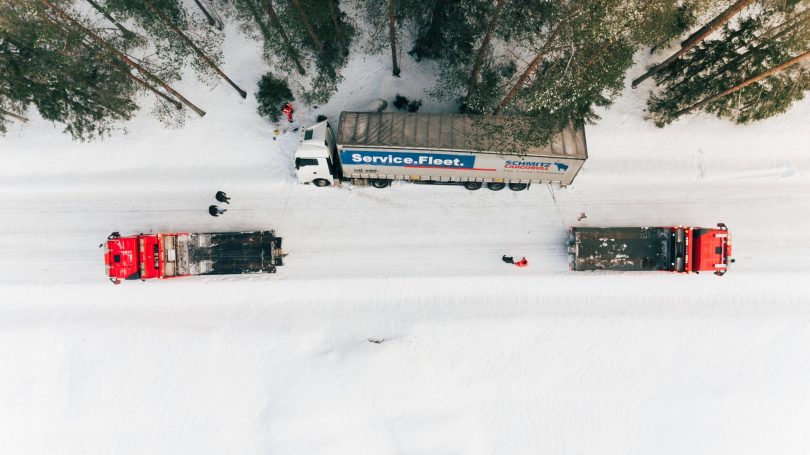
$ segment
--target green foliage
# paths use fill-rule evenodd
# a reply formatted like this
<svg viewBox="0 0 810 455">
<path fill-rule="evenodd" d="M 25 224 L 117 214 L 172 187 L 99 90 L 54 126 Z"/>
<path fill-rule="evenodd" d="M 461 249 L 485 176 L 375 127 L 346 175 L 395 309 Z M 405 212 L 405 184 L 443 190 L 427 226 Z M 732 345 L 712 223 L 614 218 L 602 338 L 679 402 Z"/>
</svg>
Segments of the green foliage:
<svg viewBox="0 0 810 455">
<path fill-rule="evenodd" d="M 428 59 L 456 61 L 460 63 L 468 60 L 474 51 L 475 40 L 482 34 L 487 21 L 486 14 L 490 9 L 488 3 L 475 0 L 434 0 L 432 8 L 422 8 L 414 20 L 417 24 L 414 46 L 408 53 L 417 60 Z"/>
<path fill-rule="evenodd" d="M 683 57 L 656 75 L 655 79 L 661 89 L 651 95 L 648 101 L 648 112 L 656 125 L 663 126 L 675 120 L 687 109 L 705 99 L 729 89 L 790 59 L 810 46 L 810 33 L 806 24 L 810 18 L 807 13 L 771 10 L 767 9 L 756 15 L 743 18 L 731 26 L 723 27 L 721 38 L 704 41 Z M 720 117 L 729 119 L 737 123 L 746 123 L 770 117 L 786 111 L 794 102 L 803 98 L 805 92 L 810 90 L 810 75 L 805 67 L 797 65 L 786 70 L 768 77 L 727 96 L 707 104 L 703 109 Z"/>
<path fill-rule="evenodd" d="M 66 26 L 43 20 L 44 11 L 35 3 L 22 4 L 5 2 L 0 5 L 0 15 L 3 19 L 0 29 L 0 73 L 4 75 L 0 82 L 0 106 L 7 106 L 22 112 L 32 103 L 44 119 L 63 124 L 67 133 L 77 140 L 86 140 L 109 134 L 117 122 L 131 118 L 137 107 L 133 100 L 136 88 L 129 76 L 115 65 L 115 57 L 87 41 L 83 34 Z"/>
<path fill-rule="evenodd" d="M 258 109 L 259 114 L 270 119 L 272 122 L 278 122 L 282 114 L 283 104 L 294 101 L 294 97 L 285 80 L 278 79 L 268 72 L 258 81 L 258 90 L 256 94 L 256 98 L 259 104 Z"/>
<path fill-rule="evenodd" d="M 219 65 L 223 61 L 220 44 L 224 36 L 214 28 L 209 26 L 202 16 L 197 17 L 189 13 L 179 0 L 96 0 L 104 8 L 120 20 L 132 20 L 142 29 L 144 36 L 148 37 L 148 46 L 152 49 L 144 64 L 164 80 L 171 81 L 180 79 L 185 68 L 191 66 L 203 82 L 216 86 L 220 81 L 212 67 L 204 62 L 178 33 L 171 29 L 170 24 L 177 28 L 184 34 L 215 63 Z"/>
<path fill-rule="evenodd" d="M 308 104 L 320 104 L 328 101 L 343 78 L 340 72 L 347 60 L 347 55 L 356 32 L 349 18 L 340 8 L 339 0 L 241 0 L 229 1 L 221 0 L 220 4 L 230 16 L 238 20 L 242 31 L 252 37 L 262 40 L 266 59 L 275 72 L 301 76 L 298 81 L 301 88 L 299 95 L 302 101 Z M 300 75 L 299 66 L 306 76 Z"/>
<path fill-rule="evenodd" d="M 522 112 L 533 119 L 533 128 L 528 130 L 528 137 L 521 138 L 528 142 L 545 143 L 571 122 L 593 123 L 600 118 L 594 111 L 594 107 L 608 107 L 620 93 L 624 85 L 624 75 L 632 63 L 634 47 L 625 41 L 616 42 L 585 42 L 578 50 L 580 58 L 564 53 L 555 61 L 547 62 L 539 76 L 542 80 L 531 85 L 521 93 L 515 103 Z"/>
</svg>

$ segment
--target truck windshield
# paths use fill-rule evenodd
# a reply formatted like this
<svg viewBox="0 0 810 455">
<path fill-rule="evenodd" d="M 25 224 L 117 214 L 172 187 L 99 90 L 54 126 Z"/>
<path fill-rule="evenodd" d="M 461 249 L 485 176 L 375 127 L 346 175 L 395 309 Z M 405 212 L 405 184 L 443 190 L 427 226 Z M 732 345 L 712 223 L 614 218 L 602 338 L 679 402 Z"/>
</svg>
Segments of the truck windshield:
<svg viewBox="0 0 810 455">
<path fill-rule="evenodd" d="M 316 159 L 302 158 L 296 158 L 295 163 L 295 168 L 298 169 L 303 166 L 318 165 L 318 160 Z"/>
</svg>

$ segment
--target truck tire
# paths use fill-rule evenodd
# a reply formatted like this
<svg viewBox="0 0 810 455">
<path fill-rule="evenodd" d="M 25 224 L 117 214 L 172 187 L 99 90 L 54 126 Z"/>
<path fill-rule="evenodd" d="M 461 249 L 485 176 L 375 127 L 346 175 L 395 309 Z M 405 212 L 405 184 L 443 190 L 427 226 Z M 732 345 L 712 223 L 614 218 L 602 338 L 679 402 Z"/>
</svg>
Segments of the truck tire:
<svg viewBox="0 0 810 455">
<path fill-rule="evenodd" d="M 509 183 L 509 186 L 510 190 L 515 191 L 522 191 L 526 189 L 527 189 L 528 185 L 524 183 Z"/>
<path fill-rule="evenodd" d="M 324 179 L 315 179 L 313 182 L 315 186 L 320 187 L 326 187 L 331 185 L 331 184 L 328 180 Z"/>
<path fill-rule="evenodd" d="M 469 190 L 473 191 L 481 189 L 482 187 L 483 186 L 481 182 L 464 182 L 464 187 Z"/>
<path fill-rule="evenodd" d="M 388 187 L 390 183 L 390 181 L 385 179 L 374 179 L 376 180 L 371 180 L 371 185 L 376 188 L 380 189 Z"/>
<path fill-rule="evenodd" d="M 487 188 L 493 191 L 499 191 L 505 188 L 505 183 L 501 182 L 491 182 L 487 183 Z"/>
</svg>

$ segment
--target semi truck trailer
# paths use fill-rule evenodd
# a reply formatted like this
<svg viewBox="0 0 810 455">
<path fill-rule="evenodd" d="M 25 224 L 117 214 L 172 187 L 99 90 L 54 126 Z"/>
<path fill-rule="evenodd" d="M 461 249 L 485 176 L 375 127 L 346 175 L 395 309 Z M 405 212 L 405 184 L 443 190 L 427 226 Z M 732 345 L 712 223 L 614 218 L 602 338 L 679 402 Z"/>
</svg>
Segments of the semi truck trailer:
<svg viewBox="0 0 810 455">
<path fill-rule="evenodd" d="M 477 190 L 485 185 L 491 190 L 500 190 L 507 187 L 515 191 L 525 190 L 533 183 L 554 183 L 564 186 L 571 184 L 588 157 L 584 131 L 581 127 L 569 126 L 544 146 L 525 146 L 516 142 L 507 131 L 529 126 L 524 119 L 509 117 L 443 114 L 342 112 L 336 129 L 325 121 L 300 131 L 299 145 L 295 153 L 295 166 L 300 183 L 323 187 L 345 182 L 382 188 L 397 180 L 419 183 L 462 185 L 470 190 Z"/>
<path fill-rule="evenodd" d="M 276 267 L 283 265 L 282 239 L 276 236 L 274 231 L 201 233 L 175 233 L 141 234 L 130 236 L 121 236 L 117 231 L 109 235 L 104 245 L 104 256 L 107 275 L 113 283 L 118 284 L 123 280 L 163 279 L 199 275 L 216 275 L 262 273 L 276 273 Z"/>
<path fill-rule="evenodd" d="M 682 273 L 710 271 L 720 276 L 728 271 L 730 263 L 735 262 L 731 257 L 731 240 L 726 226 L 720 222 L 715 228 L 682 227 L 572 227 L 569 232 L 568 247 L 570 269 L 577 271 L 612 270 L 621 271 L 666 271 Z"/>
</svg>

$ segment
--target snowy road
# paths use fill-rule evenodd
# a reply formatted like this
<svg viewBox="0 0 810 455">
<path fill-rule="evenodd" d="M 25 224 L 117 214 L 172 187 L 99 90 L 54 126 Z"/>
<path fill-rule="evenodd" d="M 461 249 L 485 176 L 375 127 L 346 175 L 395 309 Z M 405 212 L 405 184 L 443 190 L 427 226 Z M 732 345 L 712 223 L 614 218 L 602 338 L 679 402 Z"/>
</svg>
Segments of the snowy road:
<svg viewBox="0 0 810 455">
<path fill-rule="evenodd" d="M 536 186 L 524 193 L 479 191 L 474 193 L 460 188 L 400 184 L 385 190 L 355 187 L 320 189 L 294 185 L 245 185 L 237 192 L 231 191 L 233 202 L 225 216 L 215 219 L 206 214 L 211 191 L 138 191 L 126 193 L 61 191 L 51 194 L 20 192 L 0 208 L 3 223 L 0 244 L 0 283 L 103 283 L 101 252 L 94 248 L 112 231 L 128 233 L 182 230 L 200 232 L 275 228 L 284 238 L 288 262 L 280 275 L 253 279 L 270 282 L 292 279 L 497 276 L 537 276 L 553 273 L 567 275 L 564 225 L 618 226 L 625 225 L 689 225 L 712 226 L 720 220 L 731 227 L 737 261 L 728 280 L 751 280 L 759 273 L 804 274 L 810 272 L 810 238 L 800 229 L 788 228 L 793 220 L 810 219 L 810 184 L 799 181 L 765 182 L 740 179 L 730 182 L 655 183 L 655 191 L 650 191 L 650 183 L 634 184 L 581 183 L 565 190 Z M 514 270 L 498 261 L 502 254 L 528 256 L 532 266 L 526 270 Z M 704 278 L 666 277 L 675 284 Z M 581 211 L 588 217 L 580 222 L 575 221 Z"/>
</svg>

